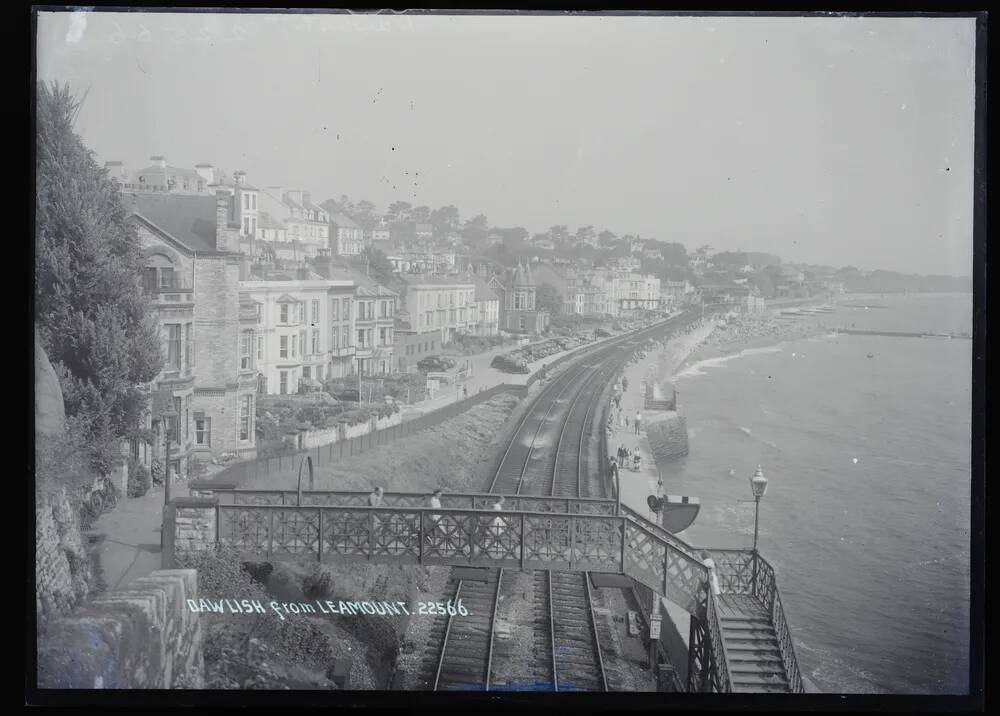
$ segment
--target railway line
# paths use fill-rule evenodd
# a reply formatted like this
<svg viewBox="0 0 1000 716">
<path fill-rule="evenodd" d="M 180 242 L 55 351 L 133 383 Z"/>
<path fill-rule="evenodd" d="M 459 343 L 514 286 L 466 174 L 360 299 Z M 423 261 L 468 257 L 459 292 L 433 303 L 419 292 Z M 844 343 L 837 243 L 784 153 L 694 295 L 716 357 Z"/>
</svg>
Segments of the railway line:
<svg viewBox="0 0 1000 716">
<path fill-rule="evenodd" d="M 532 579 L 531 615 L 533 662 L 520 670 L 532 672 L 520 684 L 494 684 L 497 615 L 505 579 L 504 569 L 487 569 L 483 579 L 451 578 L 453 603 L 461 598 L 469 616 L 440 616 L 431 629 L 430 640 L 438 646 L 425 661 L 424 680 L 435 690 L 494 690 L 498 688 L 538 689 L 562 691 L 604 691 L 613 689 L 617 676 L 604 663 L 601 643 L 611 635 L 594 614 L 589 574 L 536 570 Z M 544 386 L 520 419 L 495 470 L 490 492 L 508 494 L 585 497 L 606 496 L 607 487 L 602 479 L 604 462 L 602 398 L 611 380 L 638 347 L 653 336 L 688 326 L 700 317 L 694 312 L 674 318 L 598 349 L 568 366 Z"/>
</svg>

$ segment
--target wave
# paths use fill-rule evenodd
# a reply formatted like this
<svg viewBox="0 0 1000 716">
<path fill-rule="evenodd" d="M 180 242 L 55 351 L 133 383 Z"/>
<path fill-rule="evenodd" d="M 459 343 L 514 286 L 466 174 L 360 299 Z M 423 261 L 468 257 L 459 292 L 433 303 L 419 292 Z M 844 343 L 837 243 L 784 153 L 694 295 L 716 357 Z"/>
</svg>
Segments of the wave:
<svg viewBox="0 0 1000 716">
<path fill-rule="evenodd" d="M 753 355 L 782 352 L 784 347 L 778 346 L 769 346 L 765 347 L 745 349 L 735 354 L 701 360 L 691 365 L 679 372 L 673 377 L 676 379 L 704 375 L 707 368 L 719 367 L 728 362 L 743 357 Z"/>
</svg>

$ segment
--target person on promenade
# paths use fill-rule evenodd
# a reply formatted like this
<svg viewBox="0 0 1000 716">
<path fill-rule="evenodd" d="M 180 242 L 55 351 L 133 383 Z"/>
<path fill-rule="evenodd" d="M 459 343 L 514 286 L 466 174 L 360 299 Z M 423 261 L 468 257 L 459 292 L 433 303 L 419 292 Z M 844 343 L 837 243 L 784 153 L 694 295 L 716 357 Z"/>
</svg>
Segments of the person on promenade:
<svg viewBox="0 0 1000 716">
<path fill-rule="evenodd" d="M 716 566 L 708 551 L 702 550 L 701 555 L 704 566 L 708 569 L 711 587 L 714 595 L 719 596 L 721 593 Z"/>
<path fill-rule="evenodd" d="M 467 386 L 463 386 L 463 399 L 467 398 L 468 396 L 468 391 Z"/>
<path fill-rule="evenodd" d="M 627 390 L 628 386 L 628 382 L 627 378 L 623 378 L 622 380 L 623 392 Z"/>
<path fill-rule="evenodd" d="M 636 436 L 640 433 L 641 413 L 638 409 L 634 419 L 635 431 Z"/>
<path fill-rule="evenodd" d="M 629 417 L 626 415 L 624 415 L 624 426 L 627 430 L 630 426 Z"/>
<path fill-rule="evenodd" d="M 496 516 L 490 523 L 490 527 L 487 533 L 484 546 L 486 551 L 493 557 L 500 557 L 503 553 L 503 538 L 505 531 L 505 522 L 502 517 Z M 498 512 L 503 511 L 505 498 L 502 494 L 496 497 L 491 509 Z"/>
<path fill-rule="evenodd" d="M 433 534 L 439 529 L 439 524 L 441 516 L 440 513 L 430 513 L 427 518 L 428 522 L 425 532 L 425 540 L 431 543 Z M 443 491 L 437 488 L 428 498 L 428 507 L 435 509 L 439 509 L 442 507 L 441 498 Z"/>
<path fill-rule="evenodd" d="M 383 506 L 383 488 L 379 486 L 380 487 L 375 487 L 368 497 L 368 503 L 369 507 L 377 508 Z M 374 532 L 376 535 L 380 532 L 381 522 L 377 515 L 373 515 L 371 524 Z"/>
</svg>

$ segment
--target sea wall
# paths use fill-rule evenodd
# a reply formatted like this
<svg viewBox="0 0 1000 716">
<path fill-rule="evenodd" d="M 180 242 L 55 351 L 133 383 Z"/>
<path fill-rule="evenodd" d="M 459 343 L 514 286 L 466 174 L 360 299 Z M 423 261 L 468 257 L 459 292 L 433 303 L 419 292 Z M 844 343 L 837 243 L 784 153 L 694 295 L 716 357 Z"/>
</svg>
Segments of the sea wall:
<svg viewBox="0 0 1000 716">
<path fill-rule="evenodd" d="M 188 610 L 186 599 L 197 599 L 197 576 L 195 570 L 159 570 L 95 599 L 68 616 L 55 621 L 38 636 L 38 662 L 37 681 L 39 688 L 60 689 L 137 689 L 204 688 L 204 665 L 202 653 L 202 630 L 198 614 Z"/>
<path fill-rule="evenodd" d="M 647 422 L 646 431 L 654 459 L 658 464 L 687 455 L 689 450 L 688 437 L 685 418 L 674 413 L 658 420 L 654 418 Z"/>
</svg>

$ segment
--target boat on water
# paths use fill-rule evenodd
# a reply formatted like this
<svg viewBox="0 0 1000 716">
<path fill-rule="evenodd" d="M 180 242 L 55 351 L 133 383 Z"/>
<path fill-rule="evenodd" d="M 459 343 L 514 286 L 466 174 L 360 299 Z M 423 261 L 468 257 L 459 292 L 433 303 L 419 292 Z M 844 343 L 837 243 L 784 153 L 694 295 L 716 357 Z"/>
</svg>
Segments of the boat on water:
<svg viewBox="0 0 1000 716">
<path fill-rule="evenodd" d="M 951 335 L 947 333 L 922 333 L 920 337 L 922 338 L 937 339 L 951 340 Z"/>
<path fill-rule="evenodd" d="M 870 359 L 874 357 L 874 354 L 872 353 L 868 353 L 866 357 Z"/>
</svg>

